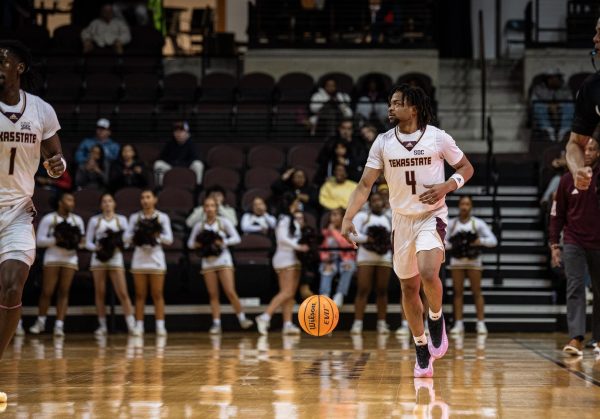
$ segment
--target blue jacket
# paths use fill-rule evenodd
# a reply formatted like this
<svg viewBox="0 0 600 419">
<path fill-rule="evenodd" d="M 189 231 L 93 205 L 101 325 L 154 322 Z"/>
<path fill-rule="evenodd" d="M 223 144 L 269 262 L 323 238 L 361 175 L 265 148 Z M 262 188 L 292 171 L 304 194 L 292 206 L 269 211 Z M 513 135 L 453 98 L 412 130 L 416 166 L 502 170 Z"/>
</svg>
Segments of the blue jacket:
<svg viewBox="0 0 600 419">
<path fill-rule="evenodd" d="M 107 141 L 101 143 L 98 139 L 94 138 L 85 138 L 80 144 L 75 154 L 75 159 L 78 165 L 86 163 L 88 159 L 90 151 L 95 145 L 99 145 L 103 148 L 105 159 L 108 163 L 112 162 L 118 159 L 119 156 L 120 146 L 119 144 L 111 139 L 105 140 Z"/>
</svg>

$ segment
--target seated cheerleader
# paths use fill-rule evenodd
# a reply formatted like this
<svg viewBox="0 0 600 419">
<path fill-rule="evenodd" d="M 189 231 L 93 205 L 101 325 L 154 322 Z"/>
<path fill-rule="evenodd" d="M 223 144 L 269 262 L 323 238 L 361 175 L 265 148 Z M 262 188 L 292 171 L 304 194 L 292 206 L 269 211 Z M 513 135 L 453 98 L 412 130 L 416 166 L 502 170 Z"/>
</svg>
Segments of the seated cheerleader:
<svg viewBox="0 0 600 419">
<path fill-rule="evenodd" d="M 357 233 L 356 241 L 359 245 L 357 256 L 358 271 L 357 276 L 357 292 L 355 302 L 355 318 L 351 330 L 351 334 L 362 334 L 364 314 L 368 298 L 374 284 L 376 291 L 376 299 L 378 319 L 377 324 L 377 333 L 382 334 L 389 334 L 389 328 L 386 321 L 388 296 L 388 285 L 392 270 L 392 259 L 390 238 L 391 234 L 391 220 L 385 214 L 385 203 L 380 193 L 374 193 L 370 195 L 369 206 L 369 211 L 360 212 L 355 218 L 354 222 Z"/>
<path fill-rule="evenodd" d="M 75 273 L 78 269 L 78 261 L 77 250 L 80 246 L 86 228 L 81 217 L 72 213 L 75 207 L 75 197 L 70 193 L 62 193 L 57 202 L 57 210 L 43 217 L 38 227 L 37 238 L 37 246 L 45 249 L 43 264 L 42 291 L 39 301 L 37 321 L 29 330 L 33 334 L 39 334 L 45 330 L 46 318 L 53 293 L 57 291 L 56 304 L 56 321 L 54 327 L 54 335 L 60 337 L 64 336 L 64 322 L 67 310 L 70 287 Z"/>
<path fill-rule="evenodd" d="M 136 314 L 136 324 L 135 333 L 138 337 L 144 334 L 144 309 L 149 286 L 155 308 L 156 332 L 157 336 L 166 336 L 167 332 L 165 325 L 165 306 L 163 293 L 166 268 L 166 260 L 162 245 L 170 245 L 173 241 L 173 235 L 170 220 L 167 214 L 156 210 L 157 198 L 152 190 L 142 190 L 140 201 L 142 210 L 131 215 L 128 224 L 128 228 L 124 236 L 125 243 L 133 243 L 135 248 L 131 265 L 131 273 L 133 274 L 136 296 L 135 310 Z"/>
<path fill-rule="evenodd" d="M 106 193 L 101 196 L 100 205 L 101 213 L 90 218 L 86 234 L 86 248 L 93 253 L 91 258 L 90 269 L 94 280 L 95 300 L 99 326 L 95 332 L 96 337 L 101 337 L 107 335 L 106 304 L 106 282 L 109 278 L 122 307 L 129 334 L 133 333 L 135 329 L 135 318 L 133 314 L 133 309 L 126 282 L 123 254 L 124 245 L 123 240 L 123 235 L 128 226 L 126 217 L 115 213 L 116 202 L 111 194 Z"/>
<path fill-rule="evenodd" d="M 256 317 L 257 327 L 261 335 L 267 335 L 271 318 L 278 308 L 282 306 L 282 312 L 284 324 L 283 329 L 283 334 L 299 334 L 300 330 L 292 323 L 294 300 L 298 288 L 301 271 L 301 264 L 295 252 L 308 252 L 310 249 L 308 245 L 298 243 L 302 236 L 300 223 L 293 217 L 299 208 L 299 201 L 293 193 L 286 193 L 282 198 L 282 208 L 276 229 L 276 251 L 271 262 L 277 274 L 280 290 L 272 299 L 264 313 Z"/>
<path fill-rule="evenodd" d="M 217 215 L 217 201 L 211 197 L 206 197 L 203 203 L 205 220 L 195 224 L 187 243 L 188 249 L 197 249 L 202 258 L 202 272 L 209 296 L 213 321 L 209 334 L 221 334 L 222 330 L 221 325 L 219 295 L 219 282 L 233 307 L 242 328 L 248 330 L 254 323 L 246 317 L 235 289 L 235 282 L 233 262 L 231 254 L 228 247 L 238 244 L 241 240 L 239 235 L 232 223 L 227 219 Z"/>
<path fill-rule="evenodd" d="M 351 244 L 349 244 L 341 234 L 341 227 L 344 211 L 341 207 L 330 211 L 327 228 L 322 230 L 324 238 L 321 248 L 323 249 L 332 248 L 337 249 L 346 247 L 349 251 L 331 250 L 325 250 L 320 253 L 321 261 L 319 270 L 321 275 L 320 289 L 318 294 L 330 296 L 331 292 L 333 278 L 339 273 L 339 279 L 333 300 L 339 308 L 342 306 L 344 298 L 347 295 L 353 275 L 356 270 L 356 255 Z"/>
</svg>

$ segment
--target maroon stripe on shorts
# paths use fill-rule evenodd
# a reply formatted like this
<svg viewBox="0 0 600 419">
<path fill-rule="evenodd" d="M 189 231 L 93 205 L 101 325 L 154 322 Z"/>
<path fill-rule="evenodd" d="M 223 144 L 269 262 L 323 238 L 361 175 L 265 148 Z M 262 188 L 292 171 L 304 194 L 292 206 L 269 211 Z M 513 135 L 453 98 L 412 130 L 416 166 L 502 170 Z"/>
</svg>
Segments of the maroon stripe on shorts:
<svg viewBox="0 0 600 419">
<path fill-rule="evenodd" d="M 392 253 L 393 255 L 395 251 L 394 240 L 395 236 L 395 232 L 396 231 L 392 230 L 391 235 L 391 247 Z"/>
<path fill-rule="evenodd" d="M 441 238 L 443 243 L 445 241 L 446 231 L 447 224 L 440 218 L 436 216 L 436 229 Z"/>
</svg>

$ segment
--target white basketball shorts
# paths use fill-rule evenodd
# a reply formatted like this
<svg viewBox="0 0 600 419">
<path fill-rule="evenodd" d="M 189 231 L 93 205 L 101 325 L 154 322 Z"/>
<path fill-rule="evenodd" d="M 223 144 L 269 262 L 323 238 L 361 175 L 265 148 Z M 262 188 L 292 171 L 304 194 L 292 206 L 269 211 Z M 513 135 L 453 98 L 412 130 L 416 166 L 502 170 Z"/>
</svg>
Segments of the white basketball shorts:
<svg viewBox="0 0 600 419">
<path fill-rule="evenodd" d="M 35 252 L 36 246 L 33 222 L 36 212 L 31 199 L 27 198 L 20 203 L 12 206 L 0 207 L 0 263 L 6 260 L 12 259 L 19 260 L 31 266 L 35 259 Z"/>
</svg>

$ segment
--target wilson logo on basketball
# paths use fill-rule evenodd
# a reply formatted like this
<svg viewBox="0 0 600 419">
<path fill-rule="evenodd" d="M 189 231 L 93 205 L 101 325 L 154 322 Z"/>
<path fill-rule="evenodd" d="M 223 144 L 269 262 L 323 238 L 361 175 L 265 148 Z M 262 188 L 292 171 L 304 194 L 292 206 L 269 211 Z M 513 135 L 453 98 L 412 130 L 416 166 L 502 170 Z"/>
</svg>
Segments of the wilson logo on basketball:
<svg viewBox="0 0 600 419">
<path fill-rule="evenodd" d="M 298 318 L 300 325 L 305 332 L 314 336 L 322 336 L 331 333 L 337 325 L 339 316 L 339 312 L 337 307 L 333 301 L 329 297 L 322 295 L 313 295 L 305 300 L 300 306 L 298 313 Z"/>
</svg>

